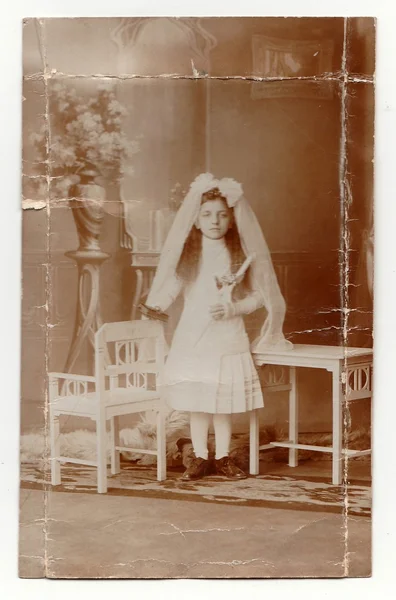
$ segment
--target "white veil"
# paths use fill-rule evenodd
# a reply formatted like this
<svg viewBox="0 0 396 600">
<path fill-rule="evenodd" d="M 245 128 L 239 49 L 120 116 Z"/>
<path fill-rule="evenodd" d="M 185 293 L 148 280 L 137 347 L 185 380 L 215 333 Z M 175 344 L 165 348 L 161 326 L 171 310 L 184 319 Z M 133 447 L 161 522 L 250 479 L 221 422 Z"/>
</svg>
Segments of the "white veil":
<svg viewBox="0 0 396 600">
<path fill-rule="evenodd" d="M 290 349 L 293 345 L 285 339 L 283 333 L 283 325 L 286 309 L 286 305 L 280 290 L 268 247 L 265 241 L 261 228 L 253 211 L 243 194 L 242 186 L 233 179 L 226 178 L 218 180 L 209 172 L 198 176 L 193 182 L 174 220 L 162 250 L 158 267 L 147 300 L 147 305 L 154 307 L 160 304 L 162 298 L 169 288 L 169 282 L 174 280 L 178 263 L 186 240 L 197 217 L 201 203 L 202 194 L 216 187 L 227 200 L 228 206 L 234 209 L 235 222 L 240 236 L 241 244 L 246 256 L 254 255 L 254 259 L 251 265 L 251 279 L 253 288 L 261 293 L 267 316 L 259 335 L 252 344 L 252 350 L 257 352 L 264 351 L 269 348 Z"/>
</svg>

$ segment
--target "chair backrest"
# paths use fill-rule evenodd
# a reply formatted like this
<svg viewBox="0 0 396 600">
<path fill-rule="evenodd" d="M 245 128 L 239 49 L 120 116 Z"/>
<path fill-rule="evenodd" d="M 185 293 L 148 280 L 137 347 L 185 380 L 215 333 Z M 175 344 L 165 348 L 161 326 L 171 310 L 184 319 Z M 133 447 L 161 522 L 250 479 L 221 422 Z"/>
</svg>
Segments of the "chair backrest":
<svg viewBox="0 0 396 600">
<path fill-rule="evenodd" d="M 111 389 L 117 387 L 135 387 L 147 389 L 157 387 L 162 375 L 165 354 L 163 329 L 160 322 L 149 320 L 137 320 L 104 324 L 95 335 L 95 375 L 102 389 Z"/>
</svg>

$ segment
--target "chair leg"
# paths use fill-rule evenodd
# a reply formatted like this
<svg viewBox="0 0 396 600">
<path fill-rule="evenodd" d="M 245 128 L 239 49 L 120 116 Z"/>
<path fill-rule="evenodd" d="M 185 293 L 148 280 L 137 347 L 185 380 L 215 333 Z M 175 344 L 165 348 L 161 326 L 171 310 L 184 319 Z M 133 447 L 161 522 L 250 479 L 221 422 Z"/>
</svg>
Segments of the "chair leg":
<svg viewBox="0 0 396 600">
<path fill-rule="evenodd" d="M 96 422 L 97 446 L 97 489 L 98 493 L 107 493 L 107 444 L 106 423 L 105 419 L 98 419 Z"/>
<path fill-rule="evenodd" d="M 165 419 L 165 415 L 162 409 L 157 412 L 157 477 L 158 481 L 164 481 L 166 478 L 166 440 Z"/>
<path fill-rule="evenodd" d="M 110 419 L 111 446 L 111 474 L 114 475 L 120 473 L 120 451 L 115 449 L 117 445 L 118 447 L 120 443 L 119 436 L 119 417 L 115 416 Z"/>
<path fill-rule="evenodd" d="M 54 487 L 61 484 L 61 469 L 59 460 L 60 452 L 60 432 L 59 417 L 51 415 L 50 420 L 50 448 L 51 470 L 51 483 Z"/>
<path fill-rule="evenodd" d="M 251 410 L 250 419 L 250 475 L 259 475 L 259 417 L 258 410 Z"/>
</svg>

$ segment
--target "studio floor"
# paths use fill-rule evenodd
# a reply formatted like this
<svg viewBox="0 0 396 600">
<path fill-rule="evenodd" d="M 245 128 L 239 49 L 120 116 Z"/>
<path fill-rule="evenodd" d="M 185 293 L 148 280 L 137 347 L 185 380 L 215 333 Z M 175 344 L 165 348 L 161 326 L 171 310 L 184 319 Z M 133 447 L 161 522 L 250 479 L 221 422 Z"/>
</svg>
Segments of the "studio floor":
<svg viewBox="0 0 396 600">
<path fill-rule="evenodd" d="M 181 494 L 180 501 L 176 495 L 130 494 L 121 493 L 113 486 L 106 495 L 97 495 L 90 487 L 73 492 L 67 488 L 69 479 L 66 471 L 66 483 L 60 488 L 46 492 L 33 482 L 23 481 L 21 490 L 20 573 L 21 577 L 42 577 L 45 572 L 50 578 L 154 578 L 335 577 L 368 577 L 371 569 L 371 517 L 364 512 L 355 514 L 326 506 L 302 505 L 293 502 L 271 503 L 239 502 L 227 494 L 219 501 L 203 501 L 201 496 Z M 311 486 L 321 482 L 330 474 L 330 461 L 308 461 L 293 470 L 286 465 L 265 465 L 258 481 L 262 487 L 271 486 L 273 481 L 310 482 Z M 370 468 L 368 462 L 351 463 L 351 485 L 370 489 Z M 45 505 L 47 513 L 46 537 L 43 532 Z M 206 485 L 219 486 L 219 481 L 208 481 Z M 178 479 L 175 472 L 171 479 Z"/>
</svg>

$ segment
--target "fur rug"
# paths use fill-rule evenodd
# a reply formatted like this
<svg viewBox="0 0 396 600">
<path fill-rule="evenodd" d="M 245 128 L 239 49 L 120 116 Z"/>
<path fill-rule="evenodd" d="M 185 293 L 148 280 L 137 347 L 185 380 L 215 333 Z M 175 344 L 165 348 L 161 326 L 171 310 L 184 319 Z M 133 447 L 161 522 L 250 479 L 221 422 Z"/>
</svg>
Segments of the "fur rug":
<svg viewBox="0 0 396 600">
<path fill-rule="evenodd" d="M 193 455 L 192 445 L 189 436 L 189 414 L 171 410 L 166 418 L 167 462 L 169 466 L 188 466 Z M 149 411 L 140 416 L 140 421 L 134 429 L 124 429 L 120 431 L 120 445 L 152 450 L 156 448 L 156 422 L 154 413 Z M 65 433 L 60 435 L 61 455 L 94 461 L 96 457 L 96 437 L 95 432 L 86 430 L 78 430 L 73 432 Z M 49 452 L 48 443 L 45 438 L 44 432 L 21 435 L 20 458 L 22 463 L 44 463 Z M 249 459 L 249 433 L 233 437 L 229 453 L 237 465 L 244 470 L 248 471 Z M 370 434 L 368 430 L 358 429 L 348 435 L 348 448 L 359 450 L 370 447 Z M 283 431 L 271 426 L 261 428 L 259 436 L 260 445 L 264 445 L 276 440 L 280 441 L 288 438 Z M 299 443 L 331 446 L 332 434 L 308 433 L 299 435 Z M 261 460 L 269 462 L 288 462 L 288 448 L 274 448 L 261 453 Z M 132 452 L 122 452 L 123 458 L 137 464 L 150 466 L 156 463 L 156 457 Z M 301 450 L 299 454 L 299 460 L 331 460 L 331 454 L 311 451 Z M 210 455 L 214 455 L 214 438 L 209 436 L 209 449 Z M 369 456 L 355 457 L 353 460 L 369 460 Z M 111 452 L 108 451 L 108 460 Z"/>
<path fill-rule="evenodd" d="M 152 450 L 156 449 L 156 417 L 154 411 L 148 411 L 140 415 L 140 421 L 134 429 L 121 429 L 120 434 L 120 445 L 135 448 Z M 96 435 L 94 431 L 82 430 L 60 434 L 61 455 L 86 460 L 94 461 L 96 457 Z M 171 410 L 166 417 L 167 461 L 170 466 L 180 459 L 180 451 L 177 445 L 179 439 L 189 435 L 189 414 Z M 37 462 L 42 464 L 49 452 L 48 441 L 43 432 L 25 434 L 21 436 L 20 447 L 20 462 L 25 463 Z M 131 452 L 122 452 L 122 456 L 127 460 L 137 462 L 141 465 L 151 465 L 156 463 L 156 456 Z M 108 435 L 108 461 L 110 458 L 110 435 Z"/>
</svg>

